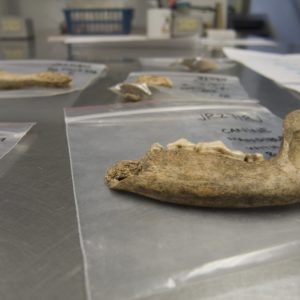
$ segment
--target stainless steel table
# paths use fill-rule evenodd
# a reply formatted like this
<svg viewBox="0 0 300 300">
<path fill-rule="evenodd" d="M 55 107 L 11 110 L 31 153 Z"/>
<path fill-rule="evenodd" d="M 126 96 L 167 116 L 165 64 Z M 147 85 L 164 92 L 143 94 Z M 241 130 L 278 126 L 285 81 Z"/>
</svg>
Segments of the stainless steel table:
<svg viewBox="0 0 300 300">
<path fill-rule="evenodd" d="M 108 77 L 100 80 L 81 93 L 55 97 L 28 99 L 14 99 L 0 100 L 0 121 L 18 122 L 33 121 L 38 123 L 29 133 L 7 156 L 0 160 L 0 300 L 81 300 L 86 299 L 85 293 L 82 256 L 80 248 L 67 144 L 63 114 L 63 107 L 95 105 L 117 101 L 117 97 L 107 90 L 109 86 L 126 78 L 128 72 L 139 70 L 139 65 L 135 59 L 120 59 L 112 61 L 105 59 L 110 69 Z M 238 66 L 226 73 L 239 76 L 244 86 L 251 97 L 260 99 L 260 103 L 282 118 L 291 110 L 300 108 L 300 97 L 288 91 L 281 88 L 272 82 L 241 66 Z M 51 58 L 64 58 L 65 53 L 61 56 L 53 57 L 51 50 L 42 55 Z M 103 62 L 100 57 L 93 61 Z M 169 51 L 165 55 L 171 56 L 173 52 Z"/>
</svg>

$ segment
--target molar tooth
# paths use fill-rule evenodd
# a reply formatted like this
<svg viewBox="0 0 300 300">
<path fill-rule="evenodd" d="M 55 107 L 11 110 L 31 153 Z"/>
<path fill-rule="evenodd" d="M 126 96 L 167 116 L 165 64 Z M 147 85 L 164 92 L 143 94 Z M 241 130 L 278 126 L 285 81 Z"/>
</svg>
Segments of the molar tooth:
<svg viewBox="0 0 300 300">
<path fill-rule="evenodd" d="M 194 150 L 194 146 L 196 145 L 186 139 L 183 138 L 167 145 L 167 149 L 169 150 L 173 150 L 183 148 L 189 150 Z"/>
<path fill-rule="evenodd" d="M 250 154 L 246 154 L 244 160 L 247 162 L 252 162 L 263 161 L 264 159 L 263 155 L 261 153 L 257 153 L 253 154 L 249 153 Z"/>
<path fill-rule="evenodd" d="M 221 141 L 214 141 L 212 142 L 205 142 L 196 144 L 194 148 L 196 152 L 203 153 L 219 153 L 225 156 L 227 156 L 244 161 L 254 161 L 263 160 L 263 156 L 257 157 L 258 158 L 254 157 L 252 159 L 253 154 L 247 154 L 237 150 L 232 150 L 226 147 L 226 145 Z M 251 157 L 248 156 L 250 155 Z"/>
<path fill-rule="evenodd" d="M 195 145 L 195 150 L 198 152 L 221 152 L 224 147 L 225 149 L 225 146 L 222 141 L 214 141 L 212 142 L 205 142 L 199 143 Z"/>
<path fill-rule="evenodd" d="M 152 152 L 156 152 L 160 151 L 164 149 L 162 145 L 158 143 L 155 143 L 151 145 L 150 151 Z"/>
</svg>

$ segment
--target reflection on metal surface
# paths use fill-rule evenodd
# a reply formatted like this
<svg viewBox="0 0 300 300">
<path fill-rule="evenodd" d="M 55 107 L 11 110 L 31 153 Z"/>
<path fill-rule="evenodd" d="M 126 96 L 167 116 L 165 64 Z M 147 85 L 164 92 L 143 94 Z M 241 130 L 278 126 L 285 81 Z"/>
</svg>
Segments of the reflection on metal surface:
<svg viewBox="0 0 300 300">
<path fill-rule="evenodd" d="M 236 268 L 240 268 L 245 267 L 256 264 L 269 262 L 275 259 L 283 258 L 287 253 L 291 256 L 299 255 L 300 247 L 300 241 L 294 241 L 283 244 L 247 253 L 242 254 L 227 258 L 208 263 L 201 266 L 179 277 L 177 281 L 184 282 L 191 280 L 214 273 L 220 272 Z"/>
</svg>

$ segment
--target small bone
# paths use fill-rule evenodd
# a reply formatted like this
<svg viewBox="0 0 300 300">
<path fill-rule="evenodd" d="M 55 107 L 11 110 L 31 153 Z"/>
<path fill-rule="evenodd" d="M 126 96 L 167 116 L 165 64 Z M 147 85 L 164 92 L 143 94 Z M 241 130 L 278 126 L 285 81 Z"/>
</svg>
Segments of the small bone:
<svg viewBox="0 0 300 300">
<path fill-rule="evenodd" d="M 140 75 L 139 77 L 138 75 L 137 81 L 138 83 L 142 83 L 146 84 L 150 86 L 160 86 L 172 88 L 173 84 L 171 80 L 171 79 L 165 76 L 155 75 Z"/>
<path fill-rule="evenodd" d="M 0 89 L 18 89 L 22 88 L 38 86 L 56 88 L 64 88 L 69 87 L 71 81 L 72 81 L 71 77 L 65 74 L 60 73 L 48 72 L 32 74 L 18 74 L 1 71 L 0 74 Z"/>
<path fill-rule="evenodd" d="M 206 58 L 186 58 L 188 59 L 184 59 L 181 64 L 187 67 L 192 71 L 203 72 L 209 72 L 217 69 L 218 67 L 218 66 L 215 62 L 210 59 Z"/>
<path fill-rule="evenodd" d="M 136 83 L 124 83 L 120 84 L 120 91 L 126 100 L 133 101 L 138 101 L 142 100 L 145 96 L 149 96 L 152 94 L 146 84 Z"/>
<path fill-rule="evenodd" d="M 169 145 L 166 150 L 160 145 L 154 144 L 141 160 L 119 161 L 108 170 L 105 177 L 106 184 L 112 189 L 128 191 L 162 201 L 186 205 L 210 207 L 227 207 L 234 208 L 257 207 L 281 205 L 286 205 L 300 202 L 300 109 L 291 113 L 285 118 L 282 144 L 278 155 L 268 160 L 263 160 L 262 154 L 245 154 L 230 150 L 219 141 L 212 143 L 201 143 L 196 145 L 186 140 L 181 140 Z"/>
</svg>

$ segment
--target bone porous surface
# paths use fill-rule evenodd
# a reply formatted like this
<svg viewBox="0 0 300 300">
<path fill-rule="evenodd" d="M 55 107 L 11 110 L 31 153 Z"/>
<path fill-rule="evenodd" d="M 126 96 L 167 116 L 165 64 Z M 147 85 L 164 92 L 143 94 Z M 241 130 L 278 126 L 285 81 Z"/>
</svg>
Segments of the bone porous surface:
<svg viewBox="0 0 300 300">
<path fill-rule="evenodd" d="M 139 75 L 137 79 L 137 82 L 146 84 L 150 86 L 158 86 L 167 87 L 171 88 L 173 85 L 173 83 L 171 79 L 165 76 L 157 75 Z"/>
<path fill-rule="evenodd" d="M 194 144 L 184 139 L 179 140 L 170 144 L 165 148 L 159 144 L 153 144 L 149 150 L 141 160 L 119 161 L 107 171 L 105 179 L 109 188 L 131 192 L 162 201 L 179 204 L 208 207 L 219 207 L 238 208 L 272 206 L 292 204 L 300 201 L 300 109 L 291 113 L 285 118 L 283 137 L 281 148 L 277 156 L 265 161 L 261 154 L 249 154 L 228 149 L 221 141 Z"/>
<path fill-rule="evenodd" d="M 0 73 L 0 89 L 17 89 L 29 87 L 40 87 L 61 88 L 65 88 L 70 86 L 72 79 L 69 75 L 61 73 L 50 72 L 46 72 L 31 74 L 19 74 L 2 71 Z"/>
</svg>

